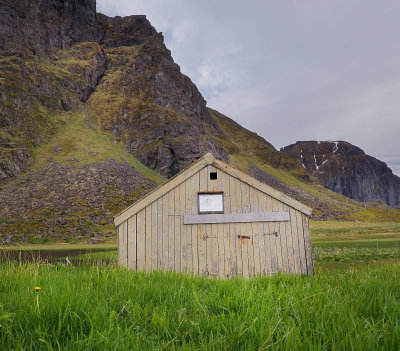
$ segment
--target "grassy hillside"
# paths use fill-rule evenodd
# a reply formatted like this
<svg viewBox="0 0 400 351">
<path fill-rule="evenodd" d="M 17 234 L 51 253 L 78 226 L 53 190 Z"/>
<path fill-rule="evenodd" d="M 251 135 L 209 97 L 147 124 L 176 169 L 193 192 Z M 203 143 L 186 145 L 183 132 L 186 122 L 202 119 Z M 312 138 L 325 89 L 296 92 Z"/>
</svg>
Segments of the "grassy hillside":
<svg viewBox="0 0 400 351">
<path fill-rule="evenodd" d="M 373 241 L 388 238 L 400 240 L 400 223 L 396 222 L 360 222 L 322 221 L 311 221 L 310 223 L 312 239 L 314 244 L 325 242 L 352 241 L 356 242 L 369 240 Z"/>
<path fill-rule="evenodd" d="M 84 110 L 81 112 L 66 112 L 55 117 L 58 128 L 53 137 L 46 143 L 32 150 L 35 161 L 31 170 L 38 170 L 47 166 L 50 162 L 54 162 L 64 165 L 73 165 L 79 168 L 85 165 L 93 163 L 103 163 L 107 160 L 112 158 L 122 163 L 126 162 L 146 177 L 158 183 L 162 183 L 166 180 L 157 173 L 140 163 L 132 154 L 128 153 L 122 143 L 114 141 L 109 133 L 104 132 L 94 124 L 89 123 L 88 115 Z"/>
<path fill-rule="evenodd" d="M 165 180 L 165 179 L 138 161 L 132 154 L 128 153 L 123 145 L 112 138 L 110 134 L 101 130 L 95 125 L 90 125 L 85 111 L 77 112 L 70 111 L 53 116 L 54 134 L 47 142 L 31 149 L 34 160 L 29 171 L 20 175 L 14 180 L 4 185 L 0 192 L 0 242 L 7 243 L 23 242 L 34 243 L 57 241 L 65 241 L 72 242 L 91 237 L 106 238 L 114 236 L 113 216 Z"/>
<path fill-rule="evenodd" d="M 116 350 L 144 349 L 149 350 L 351 350 L 397 350 L 400 346 L 400 309 L 398 301 L 398 294 L 400 287 L 400 273 L 397 267 L 392 265 L 346 273 L 324 275 L 320 274 L 313 277 L 299 276 L 277 276 L 251 279 L 209 280 L 170 273 L 136 273 L 114 267 L 96 267 L 82 266 L 75 269 L 64 265 L 52 266 L 37 264 L 18 264 L 9 262 L 0 265 L 0 349 L 5 350 Z M 35 296 L 34 286 L 41 286 L 41 292 Z"/>
</svg>

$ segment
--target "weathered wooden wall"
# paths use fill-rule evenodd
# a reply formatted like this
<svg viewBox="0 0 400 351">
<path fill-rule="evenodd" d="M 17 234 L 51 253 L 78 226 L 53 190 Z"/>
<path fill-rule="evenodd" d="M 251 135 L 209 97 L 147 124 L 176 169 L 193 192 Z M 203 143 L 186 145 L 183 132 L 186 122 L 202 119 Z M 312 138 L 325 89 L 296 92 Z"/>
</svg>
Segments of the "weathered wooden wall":
<svg viewBox="0 0 400 351">
<path fill-rule="evenodd" d="M 307 216 L 240 180 L 213 166 L 208 165 L 179 185 L 118 226 L 118 241 L 119 263 L 132 269 L 145 270 L 167 270 L 191 273 L 204 276 L 232 277 L 238 275 L 249 276 L 279 272 L 312 274 L 314 269 L 311 254 L 311 244 Z M 224 214 L 258 212 L 289 212 L 289 221 L 270 222 L 200 224 L 183 224 L 184 214 L 198 214 L 198 191 L 224 191 Z M 210 180 L 209 172 L 218 172 L 217 180 Z M 239 238 L 243 236 L 251 238 Z"/>
</svg>

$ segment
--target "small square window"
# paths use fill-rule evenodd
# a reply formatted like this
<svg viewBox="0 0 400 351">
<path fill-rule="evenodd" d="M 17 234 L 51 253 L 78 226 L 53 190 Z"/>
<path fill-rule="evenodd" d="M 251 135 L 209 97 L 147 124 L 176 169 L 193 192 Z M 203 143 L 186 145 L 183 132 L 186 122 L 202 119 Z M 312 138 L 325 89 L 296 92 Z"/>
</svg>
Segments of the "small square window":
<svg viewBox="0 0 400 351">
<path fill-rule="evenodd" d="M 217 178 L 217 172 L 210 172 L 210 180 L 216 180 Z"/>
<path fill-rule="evenodd" d="M 223 213 L 224 211 L 223 198 L 223 193 L 199 193 L 198 196 L 199 212 L 200 214 L 209 213 Z"/>
</svg>

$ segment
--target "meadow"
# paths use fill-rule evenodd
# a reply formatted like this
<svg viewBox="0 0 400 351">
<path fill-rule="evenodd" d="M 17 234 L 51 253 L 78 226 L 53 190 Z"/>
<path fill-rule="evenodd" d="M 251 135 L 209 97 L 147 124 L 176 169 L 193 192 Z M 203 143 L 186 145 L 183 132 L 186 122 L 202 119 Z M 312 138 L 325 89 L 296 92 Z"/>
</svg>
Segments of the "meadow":
<svg viewBox="0 0 400 351">
<path fill-rule="evenodd" d="M 151 273 L 129 271 L 116 265 L 116 254 L 112 243 L 102 244 L 105 252 L 85 252 L 68 258 L 73 262 L 67 266 L 63 258 L 25 262 L 14 260 L 0 260 L 0 350 L 215 350 L 400 350 L 400 256 L 399 251 L 400 225 L 396 223 L 320 222 L 313 221 L 311 227 L 316 274 L 312 276 L 299 276 L 279 275 L 248 279 L 236 278 L 228 280 L 206 279 L 183 274 L 155 272 Z M 90 249 L 95 246 L 64 244 L 53 244 L 48 246 L 15 247 L 14 250 L 62 250 L 66 247 L 77 249 Z M 34 292 L 36 286 L 42 287 L 39 293 Z"/>
<path fill-rule="evenodd" d="M 364 243 L 360 246 L 364 246 L 368 241 L 370 246 L 382 243 L 391 243 L 392 247 L 396 242 L 400 243 L 400 222 L 366 222 L 332 221 L 317 221 L 311 220 L 310 225 L 313 245 L 322 246 L 332 246 L 336 244 L 345 243 L 349 245 L 355 246 L 359 243 Z"/>
<path fill-rule="evenodd" d="M 62 264 L 22 263 L 9 261 L 0 264 L 0 350 L 175 350 L 398 350 L 400 346 L 400 271 L 396 265 L 383 265 L 355 271 L 330 274 L 318 273 L 314 276 L 290 276 L 280 275 L 247 279 L 237 278 L 229 280 L 205 279 L 181 274 L 156 272 L 152 273 L 134 272 L 111 265 L 83 265 L 75 267 Z M 36 285 L 42 288 L 37 296 L 34 289 Z"/>
</svg>

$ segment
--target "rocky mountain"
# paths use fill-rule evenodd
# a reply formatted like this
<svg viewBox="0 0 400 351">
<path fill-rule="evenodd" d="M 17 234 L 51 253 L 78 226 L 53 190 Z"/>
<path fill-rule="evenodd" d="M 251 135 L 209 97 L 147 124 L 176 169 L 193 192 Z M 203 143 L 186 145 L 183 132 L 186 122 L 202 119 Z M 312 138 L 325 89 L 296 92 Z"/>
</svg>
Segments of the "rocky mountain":
<svg viewBox="0 0 400 351">
<path fill-rule="evenodd" d="M 384 203 L 394 208 L 400 208 L 400 178 L 392 173 L 391 169 L 383 162 L 371 156 L 365 154 L 363 150 L 356 146 L 344 141 L 299 141 L 294 144 L 282 148 L 281 151 L 286 153 L 296 159 L 307 171 L 310 176 L 326 188 L 343 195 L 359 201 L 374 202 L 379 202 Z"/>
<path fill-rule="evenodd" d="M 114 235 L 113 216 L 127 206 L 207 152 L 275 187 L 314 208 L 314 218 L 338 218 L 353 219 L 362 216 L 397 219 L 399 215 L 386 209 L 373 207 L 365 215 L 365 206 L 314 184 L 309 173 L 291 154 L 279 151 L 257 134 L 247 130 L 228 117 L 208 107 L 205 100 L 189 77 L 183 75 L 165 45 L 162 33 L 157 32 L 144 15 L 110 18 L 96 12 L 96 0 L 1 0 L 0 5 L 0 243 L 57 240 L 72 241 L 90 237 L 104 238 Z"/>
<path fill-rule="evenodd" d="M 172 176 L 205 153 L 211 152 L 217 157 L 247 171 L 250 159 L 261 167 L 268 166 L 300 179 L 307 177 L 307 172 L 289 156 L 280 152 L 262 138 L 246 130 L 230 119 L 207 107 L 204 98 L 190 79 L 182 73 L 165 46 L 162 33 L 158 33 L 144 16 L 110 17 L 97 13 L 95 0 L 2 0 L 0 7 L 0 242 L 44 240 L 49 237 L 61 239 L 113 235 L 112 216 L 167 178 Z"/>
</svg>

